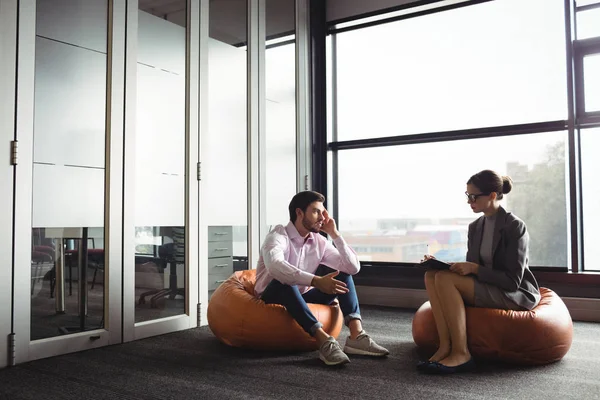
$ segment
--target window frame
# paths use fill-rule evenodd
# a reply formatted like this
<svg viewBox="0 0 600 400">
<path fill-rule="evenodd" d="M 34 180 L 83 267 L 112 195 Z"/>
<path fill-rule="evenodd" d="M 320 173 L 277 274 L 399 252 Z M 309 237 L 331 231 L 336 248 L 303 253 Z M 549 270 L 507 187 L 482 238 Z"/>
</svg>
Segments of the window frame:
<svg viewBox="0 0 600 400">
<path fill-rule="evenodd" d="M 322 160 L 320 165 L 327 166 L 327 159 L 330 153 L 332 179 L 318 188 L 324 193 L 329 193 L 333 204 L 331 208 L 333 215 L 338 215 L 338 152 L 351 149 L 410 144 L 421 144 L 434 142 L 549 132 L 564 130 L 568 133 L 568 152 L 565 165 L 567 176 L 567 210 L 570 266 L 560 267 L 532 266 L 540 285 L 551 287 L 561 295 L 600 298 L 600 273 L 583 271 L 583 241 L 581 185 L 581 160 L 579 144 L 579 129 L 585 126 L 600 126 L 600 112 L 586 112 L 578 96 L 582 94 L 583 82 L 579 64 L 583 69 L 583 55 L 600 53 L 600 37 L 581 41 L 573 40 L 572 29 L 575 25 L 576 12 L 600 7 L 600 2 L 577 8 L 573 0 L 564 0 L 565 14 L 565 29 L 567 97 L 568 116 L 566 120 L 546 121 L 534 123 L 415 134 L 402 136 L 342 141 L 338 141 L 336 100 L 337 94 L 336 68 L 337 64 L 336 43 L 336 34 L 348 31 L 419 16 L 484 2 L 480 1 L 457 4 L 451 7 L 443 6 L 423 12 L 407 13 L 398 17 L 384 18 L 361 24 L 359 20 L 353 26 L 336 27 L 335 22 L 327 24 L 327 33 L 331 40 L 331 93 L 313 93 L 313 101 L 324 102 L 329 95 L 331 99 L 331 139 L 319 137 L 320 143 L 326 142 L 326 154 L 316 152 L 315 157 Z M 361 262 L 363 268 L 356 278 L 357 285 L 424 289 L 422 270 L 409 263 L 379 262 Z M 322 67 L 311 73 L 327 75 L 326 69 Z M 391 10 L 381 10 L 382 14 Z"/>
</svg>

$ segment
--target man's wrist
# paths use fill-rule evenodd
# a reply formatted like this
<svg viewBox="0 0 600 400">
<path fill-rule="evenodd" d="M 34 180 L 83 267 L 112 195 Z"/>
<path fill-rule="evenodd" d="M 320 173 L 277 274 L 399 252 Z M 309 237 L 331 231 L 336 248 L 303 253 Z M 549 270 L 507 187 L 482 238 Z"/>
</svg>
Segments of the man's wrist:
<svg viewBox="0 0 600 400">
<path fill-rule="evenodd" d="M 314 287 L 318 286 L 317 285 L 317 283 L 320 278 L 320 277 L 316 275 L 312 278 L 311 282 L 311 286 Z"/>
<path fill-rule="evenodd" d="M 335 230 L 330 234 L 329 235 L 332 239 L 333 240 L 334 240 L 340 237 L 341 235 L 339 231 L 337 230 Z"/>
</svg>

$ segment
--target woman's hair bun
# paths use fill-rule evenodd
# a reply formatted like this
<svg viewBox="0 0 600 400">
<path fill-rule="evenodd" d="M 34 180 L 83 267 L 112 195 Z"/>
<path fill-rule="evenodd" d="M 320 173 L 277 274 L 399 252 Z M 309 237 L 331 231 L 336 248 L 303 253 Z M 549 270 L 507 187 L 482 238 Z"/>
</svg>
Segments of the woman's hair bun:
<svg viewBox="0 0 600 400">
<path fill-rule="evenodd" d="M 502 192 L 503 194 L 507 194 L 511 191 L 513 186 L 513 182 L 511 178 L 508 176 L 502 176 L 502 183 L 503 181 L 502 188 Z"/>
</svg>

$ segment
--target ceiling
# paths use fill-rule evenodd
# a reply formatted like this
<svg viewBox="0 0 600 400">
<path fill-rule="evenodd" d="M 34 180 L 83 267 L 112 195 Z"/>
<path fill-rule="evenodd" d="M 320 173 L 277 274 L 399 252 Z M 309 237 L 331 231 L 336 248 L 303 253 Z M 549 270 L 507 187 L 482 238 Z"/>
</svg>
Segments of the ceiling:
<svg viewBox="0 0 600 400">
<path fill-rule="evenodd" d="M 246 43 L 247 29 L 247 0 L 210 0 L 209 7 L 210 21 L 209 34 L 211 38 L 234 45 L 242 45 Z M 276 37 L 293 33 L 295 24 L 295 0 L 266 0 L 266 25 L 267 37 Z M 186 25 L 186 0 L 139 0 L 139 9 L 182 26 Z"/>
</svg>

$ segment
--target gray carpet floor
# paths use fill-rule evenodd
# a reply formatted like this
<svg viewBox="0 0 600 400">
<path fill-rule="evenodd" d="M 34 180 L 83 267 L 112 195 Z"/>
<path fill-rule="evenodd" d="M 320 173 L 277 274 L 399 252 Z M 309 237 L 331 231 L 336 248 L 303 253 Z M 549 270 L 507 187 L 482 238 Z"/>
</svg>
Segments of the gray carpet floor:
<svg viewBox="0 0 600 400">
<path fill-rule="evenodd" d="M 340 367 L 326 367 L 318 359 L 315 352 L 290 354 L 268 353 L 231 348 L 220 343 L 206 327 L 179 332 L 129 343 L 36 361 L 0 370 L 0 399 L 230 399 L 521 399 L 600 399 L 600 324 L 576 322 L 574 342 L 570 351 L 562 361 L 542 367 L 520 367 L 480 361 L 476 372 L 452 376 L 427 376 L 416 371 L 415 364 L 421 355 L 412 341 L 411 322 L 413 311 L 376 307 L 363 307 L 362 312 L 366 328 L 379 343 L 389 348 L 391 355 L 385 359 L 353 357 L 350 364 Z M 344 331 L 339 341 L 343 344 L 348 331 Z"/>
</svg>

